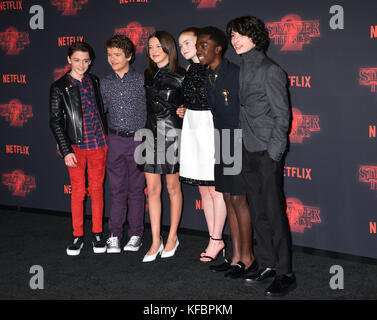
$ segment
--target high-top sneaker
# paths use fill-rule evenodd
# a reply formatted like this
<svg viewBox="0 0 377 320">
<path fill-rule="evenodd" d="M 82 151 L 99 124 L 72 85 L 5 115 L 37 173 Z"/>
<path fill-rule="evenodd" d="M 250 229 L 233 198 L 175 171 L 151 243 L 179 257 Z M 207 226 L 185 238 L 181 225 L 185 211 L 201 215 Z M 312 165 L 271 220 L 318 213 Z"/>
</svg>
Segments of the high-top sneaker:
<svg viewBox="0 0 377 320">
<path fill-rule="evenodd" d="M 68 246 L 66 250 L 67 255 L 74 256 L 76 256 L 80 254 L 81 249 L 82 249 L 84 244 L 82 235 L 81 237 L 74 237 L 73 242 L 73 243 Z"/>
<path fill-rule="evenodd" d="M 93 234 L 93 241 L 92 239 L 93 251 L 95 253 L 105 253 L 107 249 L 106 245 L 102 239 L 102 234 L 100 233 L 97 233 Z"/>
</svg>

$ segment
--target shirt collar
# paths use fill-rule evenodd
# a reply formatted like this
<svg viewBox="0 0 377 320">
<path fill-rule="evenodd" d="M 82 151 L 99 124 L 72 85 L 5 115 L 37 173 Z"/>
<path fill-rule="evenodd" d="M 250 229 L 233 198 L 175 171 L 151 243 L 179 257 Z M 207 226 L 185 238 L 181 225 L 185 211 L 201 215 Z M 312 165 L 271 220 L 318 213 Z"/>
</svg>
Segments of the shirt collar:
<svg viewBox="0 0 377 320">
<path fill-rule="evenodd" d="M 84 74 L 84 78 L 83 76 L 82 81 L 81 81 L 80 81 L 72 77 L 68 71 L 67 73 L 68 79 L 75 84 L 79 84 L 78 85 L 82 83 L 83 80 L 85 80 L 89 77 L 88 76 L 87 74 Z"/>
<path fill-rule="evenodd" d="M 135 72 L 135 69 L 131 66 L 130 65 L 128 72 L 125 73 L 121 79 L 120 77 L 114 70 L 113 73 L 113 79 L 121 80 L 125 80 L 126 79 L 128 75 L 130 75 Z"/>
<path fill-rule="evenodd" d="M 222 60 L 218 66 L 213 71 L 208 67 L 209 72 L 215 74 L 219 75 L 222 71 L 222 70 L 228 61 L 226 58 L 222 58 Z"/>
</svg>

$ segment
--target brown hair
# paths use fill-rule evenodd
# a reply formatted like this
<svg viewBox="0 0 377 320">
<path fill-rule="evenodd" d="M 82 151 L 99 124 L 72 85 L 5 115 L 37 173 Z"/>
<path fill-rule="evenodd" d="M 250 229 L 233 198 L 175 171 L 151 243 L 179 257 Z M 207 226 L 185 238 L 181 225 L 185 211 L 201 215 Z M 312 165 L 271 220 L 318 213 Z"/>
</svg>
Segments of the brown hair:
<svg viewBox="0 0 377 320">
<path fill-rule="evenodd" d="M 165 31 L 157 31 L 150 35 L 147 42 L 146 51 L 147 56 L 148 60 L 148 71 L 151 75 L 157 70 L 157 66 L 150 57 L 149 50 L 149 43 L 150 39 L 154 37 L 158 39 L 161 45 L 163 51 L 167 54 L 169 58 L 169 62 L 168 71 L 173 72 L 177 71 L 179 67 L 178 60 L 176 44 L 174 39 L 171 34 Z"/>
<path fill-rule="evenodd" d="M 107 54 L 107 49 L 110 48 L 117 48 L 122 49 L 124 53 L 127 58 L 131 56 L 130 64 L 131 63 L 135 60 L 135 47 L 131 40 L 127 37 L 126 36 L 121 34 L 117 34 L 107 40 L 105 47 L 105 51 Z"/>
<path fill-rule="evenodd" d="M 89 55 L 91 60 L 93 61 L 95 58 L 95 54 L 93 49 L 88 43 L 84 42 L 74 42 L 68 49 L 67 54 L 70 59 L 74 52 L 78 51 L 87 52 Z"/>
<path fill-rule="evenodd" d="M 195 37 L 196 36 L 197 37 L 199 30 L 199 28 L 195 27 L 189 27 L 185 29 L 180 32 L 179 36 L 183 34 L 184 33 L 193 33 Z"/>
</svg>

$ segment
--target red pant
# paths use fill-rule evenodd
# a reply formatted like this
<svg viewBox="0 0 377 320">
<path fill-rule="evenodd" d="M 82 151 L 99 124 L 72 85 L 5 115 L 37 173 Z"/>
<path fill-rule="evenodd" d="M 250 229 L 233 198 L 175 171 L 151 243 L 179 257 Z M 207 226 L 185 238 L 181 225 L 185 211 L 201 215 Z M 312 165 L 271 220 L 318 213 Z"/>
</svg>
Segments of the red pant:
<svg viewBox="0 0 377 320">
<path fill-rule="evenodd" d="M 71 199 L 71 205 L 73 229 L 73 234 L 75 237 L 84 235 L 83 226 L 83 202 L 85 198 L 86 191 L 85 172 L 87 165 L 87 171 L 89 190 L 89 194 L 91 198 L 92 214 L 92 229 L 93 233 L 102 233 L 102 228 L 103 208 L 104 204 L 103 197 L 103 184 L 105 172 L 106 162 L 107 146 L 97 150 L 83 150 L 73 147 L 75 155 L 77 159 L 76 168 L 68 167 L 71 183 L 72 190 Z"/>
</svg>

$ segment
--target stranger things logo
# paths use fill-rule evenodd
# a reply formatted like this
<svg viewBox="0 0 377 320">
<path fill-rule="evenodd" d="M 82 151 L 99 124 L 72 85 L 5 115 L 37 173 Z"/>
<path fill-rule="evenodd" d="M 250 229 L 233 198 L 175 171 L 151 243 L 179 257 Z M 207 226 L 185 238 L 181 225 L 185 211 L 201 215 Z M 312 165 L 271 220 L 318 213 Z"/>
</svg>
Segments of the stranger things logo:
<svg viewBox="0 0 377 320">
<path fill-rule="evenodd" d="M 2 175 L 2 184 L 7 187 L 10 192 L 11 190 L 12 196 L 25 197 L 31 190 L 36 188 L 35 177 L 33 176 L 25 175 L 23 171 L 19 169 L 17 169 L 10 173 L 6 173 Z"/>
<path fill-rule="evenodd" d="M 12 127 L 22 127 L 29 119 L 33 117 L 32 106 L 23 104 L 17 99 L 13 99 L 7 104 L 0 104 L 0 116 L 5 118 L 5 120 L 10 123 L 8 124 Z"/>
<path fill-rule="evenodd" d="M 66 74 L 67 72 L 71 70 L 71 68 L 70 64 L 67 64 L 66 66 L 62 68 L 58 68 L 54 69 L 53 74 L 54 72 L 54 81 L 58 80 L 60 78 Z"/>
<path fill-rule="evenodd" d="M 293 117 L 292 122 L 292 126 L 291 131 L 289 137 L 291 143 L 303 143 L 304 138 L 310 138 L 313 132 L 320 132 L 319 119 L 319 115 L 303 115 L 299 109 L 292 108 L 292 115 Z"/>
<path fill-rule="evenodd" d="M 4 32 L 0 32 L 0 45 L 2 49 L 6 52 L 6 55 L 19 55 L 22 50 L 24 50 L 25 46 L 29 45 L 30 44 L 29 37 L 29 33 L 27 32 L 22 32 L 18 31 L 15 27 L 8 27 Z"/>
<path fill-rule="evenodd" d="M 377 68 L 361 68 L 360 70 L 359 77 L 359 81 L 360 85 L 364 86 L 368 86 L 370 87 L 370 91 L 374 93 L 376 92 L 377 80 Z"/>
<path fill-rule="evenodd" d="M 119 28 L 115 29 L 115 34 L 122 34 L 126 36 L 132 41 L 135 46 L 135 49 L 136 53 L 142 53 L 146 45 L 147 40 L 150 35 L 155 32 L 155 28 L 153 27 L 144 27 L 138 22 L 131 22 L 124 28 Z"/>
<path fill-rule="evenodd" d="M 216 6 L 218 2 L 222 2 L 224 0 L 192 0 L 193 5 L 194 4 L 197 4 L 197 8 L 199 9 L 206 8 L 216 8 Z"/>
<path fill-rule="evenodd" d="M 51 5 L 56 6 L 58 10 L 62 12 L 62 16 L 68 16 L 77 15 L 77 12 L 82 9 L 83 5 L 88 3 L 88 0 L 51 0 Z"/>
<path fill-rule="evenodd" d="M 303 205 L 299 199 L 295 198 L 287 198 L 287 214 L 290 226 L 292 232 L 300 233 L 304 233 L 306 229 L 312 229 L 313 224 L 317 224 L 321 223 L 320 208 Z"/>
<path fill-rule="evenodd" d="M 290 14 L 282 18 L 281 22 L 272 22 L 266 23 L 266 27 L 269 33 L 269 37 L 273 40 L 274 44 L 277 45 L 282 46 L 281 51 L 303 51 L 303 45 L 307 45 L 311 43 L 312 38 L 320 37 L 319 24 L 320 24 L 318 20 L 309 20 L 303 21 L 300 16 L 294 14 Z"/>
<path fill-rule="evenodd" d="M 369 166 L 362 165 L 359 169 L 359 181 L 365 183 L 369 184 L 371 190 L 377 190 L 377 166 Z"/>
</svg>

